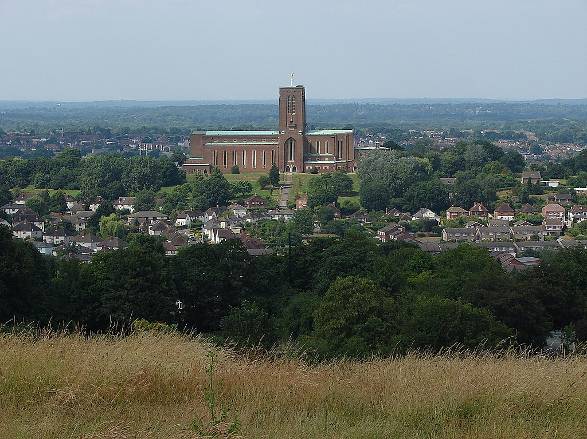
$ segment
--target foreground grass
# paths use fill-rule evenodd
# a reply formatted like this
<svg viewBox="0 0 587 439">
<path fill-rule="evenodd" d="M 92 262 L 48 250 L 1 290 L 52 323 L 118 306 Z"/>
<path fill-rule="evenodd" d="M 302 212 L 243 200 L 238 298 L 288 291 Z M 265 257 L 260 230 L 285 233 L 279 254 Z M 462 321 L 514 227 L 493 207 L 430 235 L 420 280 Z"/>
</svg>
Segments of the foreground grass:
<svg viewBox="0 0 587 439">
<path fill-rule="evenodd" d="M 219 350 L 213 379 L 216 404 L 227 411 L 226 420 L 240 423 L 238 436 L 223 435 L 209 437 L 289 438 L 587 438 L 587 359 L 581 357 L 562 359 L 472 356 L 464 358 L 413 356 L 403 358 L 362 362 L 343 361 L 309 367 L 298 360 L 245 358 Z M 0 336 L 0 438 L 203 438 L 192 426 L 209 422 L 207 403 L 204 397 L 208 384 L 209 346 L 203 342 L 176 335 L 145 335 L 118 338 L 83 338 L 79 336 L 55 336 L 36 339 L 12 335 Z"/>
</svg>

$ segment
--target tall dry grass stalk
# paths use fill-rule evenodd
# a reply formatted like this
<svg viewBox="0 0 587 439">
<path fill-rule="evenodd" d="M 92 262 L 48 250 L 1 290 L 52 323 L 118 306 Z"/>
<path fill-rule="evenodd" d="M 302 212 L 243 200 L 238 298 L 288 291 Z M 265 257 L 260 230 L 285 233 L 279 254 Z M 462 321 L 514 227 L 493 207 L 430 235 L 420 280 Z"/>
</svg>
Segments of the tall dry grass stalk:
<svg viewBox="0 0 587 439">
<path fill-rule="evenodd" d="M 296 359 L 243 357 L 222 349 L 217 352 L 213 374 L 213 390 L 217 412 L 222 414 L 217 423 L 211 423 L 208 400 L 203 397 L 209 389 L 209 352 L 213 348 L 201 339 L 171 334 L 143 334 L 121 337 L 43 334 L 35 336 L 0 334 L 0 438 L 82 438 L 86 439 L 235 437 L 254 438 L 496 438 L 587 438 L 587 358 L 580 356 L 558 359 L 512 354 L 494 356 L 482 354 L 410 355 L 402 358 L 378 359 L 363 362 L 339 361 L 326 364 L 308 365 Z M 239 432 L 229 432 L 226 425 L 240 424 Z"/>
</svg>

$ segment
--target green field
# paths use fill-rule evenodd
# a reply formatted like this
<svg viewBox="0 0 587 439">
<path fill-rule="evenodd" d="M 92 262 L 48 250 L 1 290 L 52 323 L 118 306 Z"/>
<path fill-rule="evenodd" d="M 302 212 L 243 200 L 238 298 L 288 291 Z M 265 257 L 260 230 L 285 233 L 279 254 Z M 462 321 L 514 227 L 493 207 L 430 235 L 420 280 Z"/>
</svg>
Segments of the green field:
<svg viewBox="0 0 587 439">
<path fill-rule="evenodd" d="M 49 189 L 35 188 L 31 186 L 22 189 L 21 191 L 27 194 L 37 194 L 45 190 L 46 190 L 51 194 L 52 194 L 56 192 L 59 191 L 54 189 Z M 64 189 L 62 190 L 58 190 L 60 191 L 64 193 L 73 197 L 77 197 L 79 195 L 80 191 L 81 190 L 75 189 Z"/>
</svg>

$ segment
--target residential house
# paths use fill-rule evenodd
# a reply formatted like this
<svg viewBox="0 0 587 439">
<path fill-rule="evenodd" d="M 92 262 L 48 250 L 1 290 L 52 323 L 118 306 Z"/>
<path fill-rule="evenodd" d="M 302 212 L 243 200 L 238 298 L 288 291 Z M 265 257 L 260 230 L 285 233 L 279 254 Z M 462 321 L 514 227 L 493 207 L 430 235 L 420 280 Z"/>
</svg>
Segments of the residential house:
<svg viewBox="0 0 587 439">
<path fill-rule="evenodd" d="M 174 223 L 176 227 L 189 227 L 191 224 L 191 219 L 189 215 L 185 212 L 178 212 L 176 216 L 175 223 Z"/>
<path fill-rule="evenodd" d="M 28 200 L 29 200 L 34 196 L 28 193 L 21 193 L 15 198 L 14 203 L 19 205 L 24 206 Z"/>
<path fill-rule="evenodd" d="M 148 234 L 152 236 L 160 236 L 170 227 L 163 221 L 158 220 L 148 225 Z"/>
<path fill-rule="evenodd" d="M 520 213 L 525 214 L 534 214 L 538 212 L 538 210 L 533 206 L 527 203 L 521 206 Z"/>
<path fill-rule="evenodd" d="M 76 202 L 75 198 L 70 195 L 66 194 L 65 197 L 66 206 L 67 210 L 71 210 L 71 209 L 76 203 Z"/>
<path fill-rule="evenodd" d="M 224 209 L 218 207 L 214 208 L 208 208 L 204 214 L 203 222 L 207 222 L 211 220 L 216 220 L 224 211 Z"/>
<path fill-rule="evenodd" d="M 277 220 L 289 221 L 289 220 L 293 219 L 294 214 L 294 210 L 288 209 L 283 208 L 281 209 L 271 210 L 267 213 L 271 216 L 272 219 Z"/>
<path fill-rule="evenodd" d="M 98 244 L 98 250 L 101 251 L 116 250 L 121 249 L 127 247 L 127 246 L 126 242 L 117 237 L 112 237 L 114 238 L 109 238 L 102 241 Z"/>
<path fill-rule="evenodd" d="M 217 220 L 213 219 L 211 219 L 203 224 L 202 227 L 202 233 L 204 237 L 206 240 L 211 242 L 214 238 L 214 230 L 218 228 L 220 228 L 220 224 Z"/>
<path fill-rule="evenodd" d="M 22 222 L 13 226 L 12 232 L 14 236 L 21 239 L 41 239 L 43 235 L 42 230 L 31 222 Z"/>
<path fill-rule="evenodd" d="M 69 210 L 70 215 L 71 214 L 75 214 L 82 211 L 86 211 L 86 207 L 83 203 L 77 202 L 73 204 Z"/>
<path fill-rule="evenodd" d="M 491 227 L 509 227 L 509 220 L 503 219 L 489 219 L 487 225 Z"/>
<path fill-rule="evenodd" d="M 564 227 L 564 221 L 558 218 L 545 218 L 543 222 L 544 230 L 545 234 L 556 236 L 560 235 L 563 231 Z"/>
<path fill-rule="evenodd" d="M 523 173 L 522 171 L 521 182 L 523 184 L 536 184 L 540 183 L 541 179 L 541 175 L 539 171 L 524 171 Z"/>
<path fill-rule="evenodd" d="M 242 224 L 242 219 L 241 219 L 234 217 L 230 217 L 228 218 L 224 218 L 219 220 L 220 226 L 220 228 L 226 229 L 230 229 L 233 233 L 238 234 L 240 234 L 243 227 Z"/>
<path fill-rule="evenodd" d="M 32 223 L 43 231 L 44 231 L 45 227 L 44 221 L 40 218 L 38 214 L 28 207 L 25 207 L 12 216 L 12 224 L 15 225 L 22 222 L 28 222 Z"/>
<path fill-rule="evenodd" d="M 172 243 L 168 241 L 167 241 L 163 243 L 163 246 L 165 251 L 165 255 L 168 256 L 176 256 L 180 247 L 176 246 Z"/>
<path fill-rule="evenodd" d="M 380 229 L 377 233 L 377 238 L 382 242 L 387 242 L 397 240 L 397 236 L 404 232 L 405 228 L 396 223 L 391 223 Z"/>
<path fill-rule="evenodd" d="M 91 211 L 80 211 L 74 214 L 69 217 L 68 221 L 71 222 L 77 232 L 85 230 L 90 219 L 95 213 Z"/>
<path fill-rule="evenodd" d="M 235 203 L 228 206 L 228 210 L 235 216 L 239 218 L 241 218 L 247 215 L 247 208 L 239 204 Z"/>
<path fill-rule="evenodd" d="M 457 206 L 452 206 L 446 210 L 446 217 L 449 221 L 450 220 L 469 215 L 469 212 L 461 207 Z"/>
<path fill-rule="evenodd" d="M 236 234 L 229 229 L 215 228 L 217 229 L 213 229 L 212 240 L 210 241 L 214 244 L 218 244 L 226 240 L 234 239 L 238 238 Z"/>
<path fill-rule="evenodd" d="M 571 194 L 567 193 L 559 193 L 552 196 L 552 201 L 553 201 L 560 204 L 571 204 L 573 201 L 573 197 Z"/>
<path fill-rule="evenodd" d="M 134 197 L 120 197 L 115 201 L 113 203 L 114 210 L 121 211 L 125 210 L 134 213 L 135 209 L 134 206 L 136 202 L 136 198 Z"/>
<path fill-rule="evenodd" d="M 516 254 L 516 247 L 514 242 L 508 241 L 492 241 L 490 242 L 486 241 L 478 242 L 474 244 L 479 247 L 485 248 L 491 253 L 503 253 Z"/>
<path fill-rule="evenodd" d="M 19 210 L 23 208 L 23 205 L 14 203 L 8 203 L 2 206 L 2 210 L 8 215 L 13 215 L 20 211 Z"/>
<path fill-rule="evenodd" d="M 104 201 L 102 197 L 98 196 L 90 202 L 89 206 L 89 210 L 93 211 L 94 213 L 100 206 L 100 205 L 104 203 Z"/>
<path fill-rule="evenodd" d="M 52 256 L 54 251 L 54 245 L 49 243 L 44 242 L 32 241 L 33 245 L 41 254 L 49 256 Z"/>
<path fill-rule="evenodd" d="M 43 241 L 49 244 L 52 244 L 56 246 L 65 243 L 69 243 L 71 239 L 75 234 L 71 231 L 70 231 L 63 227 L 59 227 L 50 232 L 44 233 L 43 236 Z"/>
<path fill-rule="evenodd" d="M 518 251 L 518 253 L 523 253 L 526 251 L 538 251 L 560 249 L 561 247 L 557 241 L 521 241 L 515 243 Z"/>
<path fill-rule="evenodd" d="M 431 210 L 427 208 L 421 208 L 412 216 L 412 220 L 433 220 L 439 223 L 440 223 L 440 217 L 435 213 Z"/>
<path fill-rule="evenodd" d="M 81 247 L 87 248 L 92 252 L 97 252 L 102 240 L 96 236 L 91 234 L 85 235 L 79 235 L 72 238 L 71 241 Z"/>
<path fill-rule="evenodd" d="M 135 222 L 142 226 L 147 225 L 147 226 L 157 221 L 163 221 L 168 219 L 167 215 L 157 211 L 137 211 L 128 215 L 128 223 L 131 224 Z"/>
<path fill-rule="evenodd" d="M 392 209 L 386 209 L 385 214 L 385 215 L 393 218 L 397 218 L 401 216 L 402 216 L 402 212 L 395 208 L 390 208 Z"/>
<path fill-rule="evenodd" d="M 469 209 L 469 215 L 471 216 L 475 216 L 481 218 L 487 218 L 488 216 L 488 211 L 485 206 L 481 203 L 479 202 L 475 202 L 473 206 Z"/>
<path fill-rule="evenodd" d="M 540 263 L 540 259 L 533 257 L 517 257 L 509 253 L 501 253 L 496 256 L 496 258 L 500 263 L 505 270 L 509 271 L 518 270 L 522 270 L 531 267 L 538 266 Z"/>
<path fill-rule="evenodd" d="M 521 241 L 536 240 L 543 239 L 544 233 L 544 227 L 537 225 L 525 225 L 523 226 L 514 226 L 510 228 L 512 233 L 514 241 Z"/>
<path fill-rule="evenodd" d="M 264 198 L 258 195 L 254 195 L 245 200 L 245 206 L 250 209 L 251 208 L 265 208 L 267 204 L 267 200 Z"/>
<path fill-rule="evenodd" d="M 494 227 L 479 227 L 477 230 L 477 235 L 479 240 L 484 241 L 507 241 L 511 239 L 509 226 L 496 226 Z"/>
<path fill-rule="evenodd" d="M 509 221 L 513 220 L 515 216 L 515 212 L 514 210 L 509 204 L 505 203 L 500 203 L 494 210 L 494 212 L 493 217 L 496 219 L 500 219 Z"/>
<path fill-rule="evenodd" d="M 251 256 L 260 256 L 270 254 L 274 252 L 270 249 L 268 249 L 264 242 L 259 239 L 252 237 L 246 233 L 240 233 L 239 238 L 243 244 L 247 251 Z"/>
<path fill-rule="evenodd" d="M 587 240 L 581 240 L 571 239 L 567 237 L 561 237 L 557 239 L 557 241 L 562 248 L 578 248 L 587 249 Z"/>
<path fill-rule="evenodd" d="M 565 217 L 565 212 L 566 212 L 565 208 L 558 204 L 554 203 L 546 204 L 542 209 L 542 215 L 544 219 L 559 219 L 563 221 Z"/>
<path fill-rule="evenodd" d="M 581 222 L 585 220 L 587 220 L 587 206 L 581 205 L 573 205 L 569 211 L 568 217 L 570 222 Z"/>
<path fill-rule="evenodd" d="M 445 228 L 442 232 L 442 241 L 453 241 L 457 242 L 462 241 L 475 241 L 477 236 L 477 232 L 476 228 Z"/>
<path fill-rule="evenodd" d="M 360 210 L 355 212 L 349 216 L 349 219 L 353 220 L 363 225 L 370 224 L 371 220 L 368 213 L 366 211 Z"/>
</svg>

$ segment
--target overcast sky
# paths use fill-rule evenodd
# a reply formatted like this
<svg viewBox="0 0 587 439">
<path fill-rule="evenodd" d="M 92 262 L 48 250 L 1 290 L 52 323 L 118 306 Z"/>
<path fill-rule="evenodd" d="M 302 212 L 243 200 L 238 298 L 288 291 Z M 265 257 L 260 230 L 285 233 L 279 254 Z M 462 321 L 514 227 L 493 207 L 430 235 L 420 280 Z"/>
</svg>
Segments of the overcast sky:
<svg viewBox="0 0 587 439">
<path fill-rule="evenodd" d="M 274 99 L 277 86 L 289 84 L 289 72 L 296 72 L 296 82 L 306 85 L 308 98 L 375 98 L 456 97 L 514 99 L 587 97 L 587 0 L 172 0 L 0 0 L 0 100 L 211 99 Z"/>
</svg>

